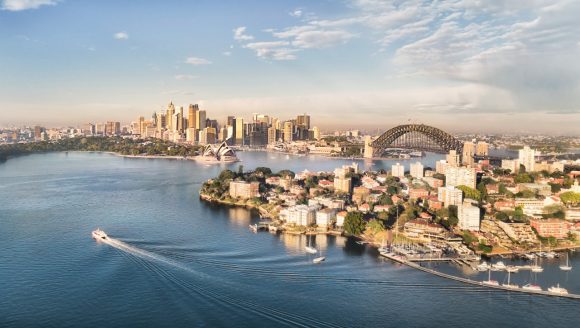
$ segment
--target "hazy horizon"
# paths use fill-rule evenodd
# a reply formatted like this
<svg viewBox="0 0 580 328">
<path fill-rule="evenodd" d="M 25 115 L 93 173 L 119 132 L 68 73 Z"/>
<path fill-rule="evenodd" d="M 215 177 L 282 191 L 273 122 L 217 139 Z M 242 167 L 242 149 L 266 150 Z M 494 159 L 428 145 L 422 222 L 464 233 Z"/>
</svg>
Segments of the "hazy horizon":
<svg viewBox="0 0 580 328">
<path fill-rule="evenodd" d="M 580 23 L 580 2 L 540 0 L 521 2 L 495 0 L 480 2 L 466 0 L 430 1 L 347 0 L 341 1 L 227 1 L 165 2 L 141 1 L 136 6 L 132 1 L 0 0 L 0 103 L 0 126 L 40 125 L 53 126 L 77 126 L 85 122 L 121 121 L 127 123 L 165 109 L 170 100 L 178 106 L 197 103 L 213 118 L 222 122 L 228 114 L 248 118 L 256 112 L 288 120 L 305 111 L 312 116 L 312 123 L 324 130 L 341 129 L 382 130 L 411 121 L 435 126 L 451 132 L 576 135 L 580 134 Z"/>
</svg>

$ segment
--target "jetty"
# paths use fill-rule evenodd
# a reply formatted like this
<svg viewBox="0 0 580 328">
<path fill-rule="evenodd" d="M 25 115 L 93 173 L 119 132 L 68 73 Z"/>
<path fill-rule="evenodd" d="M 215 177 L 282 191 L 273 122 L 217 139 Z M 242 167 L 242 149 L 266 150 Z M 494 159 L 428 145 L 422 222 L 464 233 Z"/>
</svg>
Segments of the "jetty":
<svg viewBox="0 0 580 328">
<path fill-rule="evenodd" d="M 580 300 L 580 295 L 576 294 L 558 294 L 543 290 L 539 291 L 517 288 L 510 288 L 499 285 L 489 285 L 482 282 L 452 275 L 444 273 L 428 268 L 422 266 L 401 256 L 388 253 L 381 252 L 380 255 L 396 262 L 406 265 L 412 268 L 444 278 L 472 285 L 506 291 L 540 295 Z"/>
</svg>

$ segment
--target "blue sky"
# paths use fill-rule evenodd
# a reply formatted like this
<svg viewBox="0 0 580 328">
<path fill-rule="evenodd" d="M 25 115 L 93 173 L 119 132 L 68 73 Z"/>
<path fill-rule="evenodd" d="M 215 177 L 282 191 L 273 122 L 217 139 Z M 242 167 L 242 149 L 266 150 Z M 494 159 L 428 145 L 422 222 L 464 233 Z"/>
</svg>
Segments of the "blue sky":
<svg viewBox="0 0 580 328">
<path fill-rule="evenodd" d="M 580 133 L 580 23 L 580 2 L 570 0 L 488 1 L 468 0 L 428 1 L 356 0 L 328 1 L 212 1 L 0 0 L 0 126 L 17 124 L 74 125 L 89 121 L 120 120 L 126 122 L 161 109 L 171 100 L 177 104 L 199 103 L 212 117 L 223 121 L 226 115 L 248 116 L 257 111 L 286 119 L 302 112 L 311 113 L 314 123 L 323 128 L 385 128 L 410 120 L 438 126 L 452 131 Z"/>
</svg>

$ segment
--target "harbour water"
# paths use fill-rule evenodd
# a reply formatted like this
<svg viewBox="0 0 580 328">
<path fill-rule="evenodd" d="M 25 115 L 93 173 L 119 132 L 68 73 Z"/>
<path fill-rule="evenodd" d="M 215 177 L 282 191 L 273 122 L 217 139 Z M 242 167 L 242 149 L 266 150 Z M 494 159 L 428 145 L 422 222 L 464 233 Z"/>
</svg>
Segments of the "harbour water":
<svg viewBox="0 0 580 328">
<path fill-rule="evenodd" d="M 31 155 L 12 159 L 0 165 L 0 327 L 134 327 L 235 326 L 239 327 L 306 326 L 334 327 L 377 326 L 564 327 L 575 326 L 580 318 L 578 301 L 491 290 L 447 280 L 380 258 L 376 250 L 343 237 L 274 235 L 266 232 L 253 235 L 247 226 L 260 220 L 256 213 L 243 209 L 221 207 L 200 202 L 197 194 L 201 183 L 226 168 L 267 166 L 275 170 L 330 170 L 353 161 L 260 152 L 239 153 L 243 162 L 226 165 L 205 165 L 193 162 L 156 159 L 128 159 L 100 153 L 58 153 Z M 569 257 L 574 270 L 567 273 L 559 271 L 557 260 L 544 261 L 545 272 L 533 275 L 523 272 L 512 275 L 512 283 L 538 282 L 544 289 L 558 282 L 572 293 L 580 293 L 580 258 L 577 252 Z M 486 273 L 473 273 L 450 264 L 436 264 L 439 270 L 476 279 L 486 279 Z M 315 266 L 304 250 L 307 242 L 321 249 L 326 261 Z M 98 227 L 106 231 L 118 244 L 97 243 L 91 238 L 91 231 Z M 369 162 L 359 161 L 362 169 L 389 169 L 393 161 Z M 427 166 L 433 166 L 439 155 L 430 155 L 422 159 Z M 503 273 L 494 273 L 493 279 L 503 282 Z"/>
</svg>

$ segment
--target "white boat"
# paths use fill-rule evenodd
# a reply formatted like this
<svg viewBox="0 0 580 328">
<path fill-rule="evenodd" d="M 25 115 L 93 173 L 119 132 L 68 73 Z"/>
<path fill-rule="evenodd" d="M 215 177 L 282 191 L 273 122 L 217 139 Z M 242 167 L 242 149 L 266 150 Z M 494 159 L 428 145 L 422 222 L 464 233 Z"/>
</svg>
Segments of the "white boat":
<svg viewBox="0 0 580 328">
<path fill-rule="evenodd" d="M 536 273 L 543 272 L 543 268 L 542 267 L 538 265 L 538 255 L 537 257 L 536 255 L 534 264 L 535 265 L 531 266 L 531 271 Z"/>
<path fill-rule="evenodd" d="M 570 266 L 569 261 L 569 256 L 567 252 L 566 254 L 566 263 L 565 265 L 561 265 L 559 266 L 560 270 L 565 271 L 570 271 L 572 270 L 572 266 Z"/>
<path fill-rule="evenodd" d="M 508 267 L 507 265 L 505 270 L 509 273 L 516 273 L 520 270 L 519 269 L 517 266 L 509 265 Z"/>
<path fill-rule="evenodd" d="M 503 287 L 511 289 L 519 289 L 519 286 L 510 283 L 511 279 L 511 273 L 512 272 L 508 271 L 508 280 L 507 284 L 502 284 Z"/>
<path fill-rule="evenodd" d="M 492 264 L 492 269 L 494 269 L 498 271 L 500 270 L 504 270 L 506 269 L 506 265 L 501 261 L 496 262 L 498 263 Z"/>
<path fill-rule="evenodd" d="M 364 245 L 368 243 L 369 242 L 363 241 L 356 241 L 356 243 L 360 245 Z"/>
<path fill-rule="evenodd" d="M 556 253 L 554 252 L 547 252 L 546 254 L 546 258 L 552 259 L 556 257 Z"/>
<path fill-rule="evenodd" d="M 318 252 L 317 249 L 314 248 L 310 246 L 305 246 L 305 251 L 308 253 L 312 254 L 316 254 Z"/>
<path fill-rule="evenodd" d="M 257 233 L 258 229 L 258 228 L 257 224 L 252 224 L 254 225 L 249 225 L 249 228 L 252 232 Z"/>
<path fill-rule="evenodd" d="M 494 280 L 491 280 L 491 269 L 489 269 L 488 272 L 488 280 L 484 281 L 482 281 L 482 284 L 486 285 L 495 286 L 499 286 L 499 285 L 498 281 Z"/>
<path fill-rule="evenodd" d="M 547 289 L 551 293 L 562 295 L 567 295 L 568 293 L 568 292 L 565 288 L 561 288 L 558 283 L 557 286 L 553 286 Z"/>
<path fill-rule="evenodd" d="M 488 271 L 490 268 L 489 264 L 487 262 L 483 262 L 481 263 L 477 266 L 477 270 L 481 272 Z"/>
<path fill-rule="evenodd" d="M 542 288 L 540 286 L 532 284 L 527 284 L 523 286 L 522 289 L 532 291 L 542 291 Z"/>
<path fill-rule="evenodd" d="M 321 257 L 318 257 L 314 259 L 313 258 L 313 263 L 319 263 L 325 260 L 325 257 L 323 256 L 319 256 Z"/>
<path fill-rule="evenodd" d="M 98 228 L 92 232 L 92 237 L 96 240 L 103 239 L 101 240 L 106 240 L 108 237 L 106 233 Z"/>
</svg>

